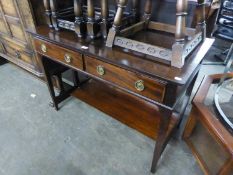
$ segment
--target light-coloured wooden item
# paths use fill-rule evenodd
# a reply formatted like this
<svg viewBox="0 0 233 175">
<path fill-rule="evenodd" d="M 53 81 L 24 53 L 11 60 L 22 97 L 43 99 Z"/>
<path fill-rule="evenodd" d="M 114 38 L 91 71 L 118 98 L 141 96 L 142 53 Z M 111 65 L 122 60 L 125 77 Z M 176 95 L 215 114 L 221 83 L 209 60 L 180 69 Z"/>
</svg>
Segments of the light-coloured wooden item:
<svg viewBox="0 0 233 175">
<path fill-rule="evenodd" d="M 0 0 L 0 56 L 19 66 L 36 75 L 40 77 L 43 76 L 36 56 L 34 50 L 33 45 L 31 41 L 31 36 L 26 32 L 27 30 L 31 31 L 35 31 L 35 25 L 32 11 L 30 1 L 26 0 Z"/>
</svg>

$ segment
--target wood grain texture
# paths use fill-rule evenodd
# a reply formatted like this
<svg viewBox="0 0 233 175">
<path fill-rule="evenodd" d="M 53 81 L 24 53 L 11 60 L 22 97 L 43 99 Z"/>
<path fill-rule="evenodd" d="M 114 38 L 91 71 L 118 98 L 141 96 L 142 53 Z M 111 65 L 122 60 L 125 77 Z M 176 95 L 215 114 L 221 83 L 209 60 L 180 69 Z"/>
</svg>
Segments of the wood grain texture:
<svg viewBox="0 0 233 175">
<path fill-rule="evenodd" d="M 45 41 L 38 40 L 34 40 L 34 43 L 36 51 L 43 55 L 53 59 L 60 62 L 64 63 L 69 66 L 74 68 L 77 69 L 83 70 L 83 63 L 82 56 L 80 53 L 69 50 L 55 45 Z M 68 54 L 71 58 L 70 62 L 66 62 L 65 58 L 66 57 L 64 56 Z M 43 52 L 41 48 L 42 45 L 46 46 L 46 52 Z"/>
<path fill-rule="evenodd" d="M 123 91 L 102 83 L 95 80 L 92 80 L 85 84 L 75 91 L 72 95 L 89 104 L 109 115 L 127 125 L 135 129 L 149 137 L 155 139 L 157 138 L 158 130 L 160 119 L 160 115 L 159 115 L 157 107 L 148 102 L 148 103 L 139 98 L 129 94 Z"/>
<path fill-rule="evenodd" d="M 200 46 L 201 49 L 192 53 L 192 54 L 186 62 L 184 67 L 180 69 L 169 66 L 171 65 L 162 64 L 158 62 L 149 60 L 148 56 L 131 51 L 125 51 L 123 48 L 115 47 L 112 49 L 106 48 L 104 41 L 100 39 L 92 41 L 86 39 L 82 39 L 78 38 L 74 32 L 66 31 L 59 32 L 57 33 L 50 29 L 46 26 L 38 26 L 36 32 L 32 34 L 35 36 L 42 37 L 43 39 L 48 40 L 61 46 L 72 50 L 80 52 L 92 57 L 97 57 L 103 61 L 112 64 L 130 71 L 137 72 L 146 75 L 150 77 L 157 78 L 174 83 L 175 84 L 183 85 L 187 83 L 206 53 L 211 46 L 213 41 L 212 39 L 206 39 L 204 43 Z M 166 42 L 163 35 L 158 34 L 156 41 L 162 43 Z M 83 50 L 82 47 L 83 46 L 89 47 L 87 50 Z M 177 80 L 176 77 L 182 78 L 181 80 Z"/>
<path fill-rule="evenodd" d="M 119 86 L 149 98 L 156 101 L 161 102 L 162 102 L 164 97 L 166 85 L 166 83 L 155 79 L 152 79 L 148 77 L 128 71 L 112 65 L 103 62 L 93 58 L 87 56 L 83 57 L 85 58 L 86 71 L 91 74 L 96 76 L 107 81 L 109 81 Z M 144 84 L 145 88 L 143 91 L 139 91 L 135 88 L 135 84 L 137 80 L 142 80 Z M 97 72 L 97 66 L 102 66 L 105 71 L 105 74 L 101 76 Z"/>
<path fill-rule="evenodd" d="M 182 118 L 186 106 L 187 106 L 195 78 L 199 70 L 199 65 L 205 54 L 211 45 L 213 40 L 206 40 L 200 49 L 200 52 L 193 52 L 190 58 L 182 69 L 178 69 L 166 64 L 159 62 L 150 60 L 144 55 L 120 48 L 116 47 L 110 49 L 106 47 L 103 39 L 96 39 L 96 40 L 77 38 L 74 32 L 49 30 L 48 27 L 38 27 L 37 32 L 33 34 L 35 41 L 40 41 L 46 44 L 46 51 L 42 52 L 40 47 L 41 43 L 37 44 L 37 52 L 41 55 L 46 55 L 42 57 L 44 63 L 49 62 L 53 60 L 62 64 L 61 65 L 70 67 L 76 70 L 80 73 L 87 75 L 100 83 L 93 83 L 89 82 L 80 86 L 73 95 L 91 105 L 112 116 L 118 120 L 152 138 L 158 138 L 154 152 L 153 157 L 151 172 L 155 172 L 158 161 L 179 122 Z M 64 53 L 67 51 L 82 55 L 85 69 L 81 70 L 78 66 L 65 63 L 63 59 Z M 144 88 L 137 88 L 139 91 L 134 88 L 136 80 L 141 80 L 144 84 Z M 164 34 L 158 34 L 157 42 L 166 43 L 163 38 Z M 54 89 L 52 85 L 47 86 L 52 93 L 51 98 L 56 101 L 58 100 L 53 97 Z M 48 72 L 46 64 L 43 65 L 45 71 Z M 49 74 L 46 74 L 47 80 L 51 79 Z M 97 66 L 99 71 L 97 72 Z"/>
<path fill-rule="evenodd" d="M 6 52 L 1 52 L 1 56 L 10 61 L 32 73 L 38 76 L 44 76 L 39 65 L 38 59 L 37 59 L 33 49 L 31 37 L 25 30 L 35 31 L 35 24 L 29 0 L 0 0 L 0 38 L 3 42 Z"/>
</svg>

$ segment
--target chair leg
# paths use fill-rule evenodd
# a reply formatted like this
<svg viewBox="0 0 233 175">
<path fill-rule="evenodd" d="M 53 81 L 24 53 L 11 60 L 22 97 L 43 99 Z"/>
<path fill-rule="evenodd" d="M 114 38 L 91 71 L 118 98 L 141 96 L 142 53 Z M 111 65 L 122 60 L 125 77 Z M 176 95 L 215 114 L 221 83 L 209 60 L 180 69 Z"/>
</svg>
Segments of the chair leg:
<svg viewBox="0 0 233 175">
<path fill-rule="evenodd" d="M 161 117 L 160 127 L 159 130 L 158 137 L 156 141 L 155 149 L 154 150 L 152 163 L 151 168 L 151 173 L 155 173 L 156 171 L 157 165 L 160 158 L 169 140 L 171 135 L 167 135 L 169 127 L 170 120 L 172 113 L 171 111 L 164 109 L 160 109 Z"/>
</svg>

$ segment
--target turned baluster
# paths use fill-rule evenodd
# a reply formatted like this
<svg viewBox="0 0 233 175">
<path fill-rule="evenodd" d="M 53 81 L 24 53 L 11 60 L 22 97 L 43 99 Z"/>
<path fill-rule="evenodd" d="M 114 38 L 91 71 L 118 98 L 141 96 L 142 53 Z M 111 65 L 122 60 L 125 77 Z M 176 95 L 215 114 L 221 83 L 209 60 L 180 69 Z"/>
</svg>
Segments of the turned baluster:
<svg viewBox="0 0 233 175">
<path fill-rule="evenodd" d="M 88 20 L 93 21 L 95 16 L 94 7 L 94 5 L 93 0 L 87 0 L 87 6 L 88 16 Z"/>
<path fill-rule="evenodd" d="M 108 47 L 112 47 L 114 42 L 115 37 L 117 32 L 119 32 L 119 29 L 122 23 L 123 13 L 128 1 L 126 0 L 119 0 L 117 11 L 114 19 L 114 22 L 112 27 L 109 31 L 106 43 L 107 48 Z"/>
<path fill-rule="evenodd" d="M 117 11 L 115 16 L 113 25 L 113 29 L 118 30 L 120 27 L 122 23 L 123 13 L 128 1 L 129 0 L 119 0 Z"/>
<path fill-rule="evenodd" d="M 152 0 L 146 0 L 145 6 L 144 9 L 144 18 L 143 16 L 145 23 L 146 21 L 146 28 L 147 26 L 147 25 L 149 22 L 151 16 L 152 10 Z"/>
<path fill-rule="evenodd" d="M 133 15 L 135 20 L 137 20 L 138 16 L 138 10 L 139 0 L 132 0 L 132 15 Z"/>
<path fill-rule="evenodd" d="M 198 0 L 197 5 L 197 22 L 196 29 L 196 33 L 201 32 L 202 32 L 203 41 L 205 39 L 206 35 L 206 29 L 205 14 L 205 0 Z"/>
<path fill-rule="evenodd" d="M 80 19 L 80 17 L 81 19 L 83 14 L 82 11 L 82 5 L 81 0 L 74 0 L 74 11 L 75 17 Z"/>
<path fill-rule="evenodd" d="M 187 8 L 187 0 L 177 0 L 176 9 L 176 27 L 175 38 L 176 42 L 183 42 L 185 40 L 186 28 L 186 24 Z"/>
<path fill-rule="evenodd" d="M 55 29 L 55 30 L 59 30 L 58 24 L 57 21 L 58 12 L 57 11 L 57 1 L 55 0 L 50 0 L 50 5 L 52 13 L 52 19 L 51 17 L 53 26 Z"/>
<path fill-rule="evenodd" d="M 101 11 L 102 23 L 101 28 L 102 34 L 104 38 L 107 38 L 108 28 L 109 30 L 108 25 L 109 27 L 108 19 L 109 17 L 108 0 L 101 0 Z"/>
<path fill-rule="evenodd" d="M 46 21 L 49 27 L 52 28 L 53 27 L 51 19 L 51 13 L 49 0 L 43 0 L 44 5 L 45 9 Z"/>
<path fill-rule="evenodd" d="M 96 29 L 95 20 L 95 13 L 93 0 L 87 0 L 87 17 L 88 15 L 87 28 L 88 36 L 93 39 L 97 36 L 94 35 L 96 35 L 96 31 L 95 27 Z"/>
<path fill-rule="evenodd" d="M 86 28 L 85 24 L 83 20 L 82 4 L 82 1 L 80 0 L 74 0 L 74 6 L 75 22 L 75 31 L 78 36 L 79 37 L 83 37 L 83 34 L 84 36 L 86 30 L 84 29 Z"/>
<path fill-rule="evenodd" d="M 101 13 L 102 19 L 103 19 L 107 20 L 109 16 L 108 4 L 108 0 L 101 0 Z"/>
<path fill-rule="evenodd" d="M 185 46 L 186 27 L 187 6 L 187 0 L 177 0 L 176 9 L 176 27 L 175 38 L 175 42 L 172 47 L 172 56 L 171 65 L 175 67 L 181 68 L 184 64 L 185 60 L 185 58 L 183 55 L 184 50 Z"/>
</svg>

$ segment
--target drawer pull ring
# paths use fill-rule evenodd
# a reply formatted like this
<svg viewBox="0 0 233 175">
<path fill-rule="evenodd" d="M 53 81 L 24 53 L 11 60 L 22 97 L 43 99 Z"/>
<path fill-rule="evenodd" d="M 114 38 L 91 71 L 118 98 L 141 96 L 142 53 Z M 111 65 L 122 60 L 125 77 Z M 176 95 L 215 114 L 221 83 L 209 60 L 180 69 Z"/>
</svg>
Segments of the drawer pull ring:
<svg viewBox="0 0 233 175">
<path fill-rule="evenodd" d="M 67 54 L 65 54 L 64 58 L 67 63 L 71 63 L 72 62 L 72 58 L 71 55 Z"/>
<path fill-rule="evenodd" d="M 104 67 L 99 65 L 98 67 L 97 65 L 97 73 L 102 76 L 105 74 L 105 70 Z"/>
<path fill-rule="evenodd" d="M 20 51 L 15 51 L 15 54 L 16 58 L 20 59 L 21 57 L 20 53 L 18 52 Z"/>
<path fill-rule="evenodd" d="M 143 91 L 145 89 L 143 80 L 139 80 L 135 82 L 135 88 L 139 91 Z"/>
<path fill-rule="evenodd" d="M 41 48 L 42 52 L 46 53 L 47 52 L 47 48 L 45 44 L 41 44 Z"/>
</svg>

